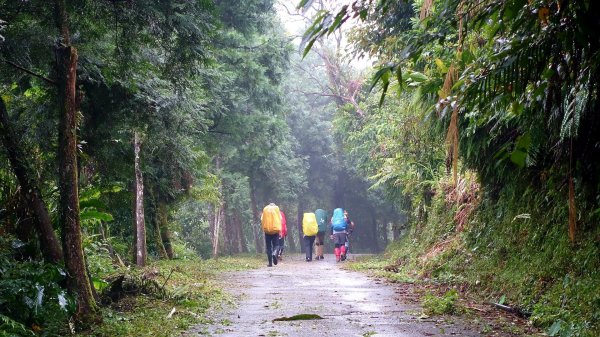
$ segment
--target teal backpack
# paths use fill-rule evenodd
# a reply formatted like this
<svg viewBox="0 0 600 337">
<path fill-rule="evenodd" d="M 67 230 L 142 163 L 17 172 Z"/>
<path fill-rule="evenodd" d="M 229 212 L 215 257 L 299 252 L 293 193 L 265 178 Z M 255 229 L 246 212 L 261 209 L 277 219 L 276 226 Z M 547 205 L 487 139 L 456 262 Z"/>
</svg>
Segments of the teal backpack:
<svg viewBox="0 0 600 337">
<path fill-rule="evenodd" d="M 321 209 L 317 209 L 315 212 L 316 217 L 318 226 L 318 232 L 325 232 L 327 228 L 327 214 L 325 210 Z"/>
<path fill-rule="evenodd" d="M 334 231 L 342 231 L 346 230 L 347 224 L 344 218 L 343 209 L 341 208 L 336 208 L 333 213 L 332 222 L 332 226 Z"/>
</svg>

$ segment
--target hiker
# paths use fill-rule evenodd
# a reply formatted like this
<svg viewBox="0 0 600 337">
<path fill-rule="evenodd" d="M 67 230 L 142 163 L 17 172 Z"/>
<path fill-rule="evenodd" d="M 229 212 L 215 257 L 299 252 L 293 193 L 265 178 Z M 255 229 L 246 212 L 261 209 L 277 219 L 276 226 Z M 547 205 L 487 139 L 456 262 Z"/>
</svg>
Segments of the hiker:
<svg viewBox="0 0 600 337">
<path fill-rule="evenodd" d="M 325 233 L 327 229 L 327 212 L 322 209 L 316 209 L 315 213 L 318 225 L 318 230 L 315 243 L 316 247 L 316 260 L 323 260 L 324 258 L 323 252 L 324 248 L 323 246 L 324 244 Z"/>
<path fill-rule="evenodd" d="M 280 210 L 281 220 L 281 231 L 279 237 L 279 241 L 277 254 L 277 258 L 278 262 L 281 262 L 284 249 L 285 238 L 287 235 L 287 231 L 286 218 L 284 212 Z"/>
<path fill-rule="evenodd" d="M 334 241 L 334 253 L 336 257 L 336 262 L 341 262 L 341 256 L 344 255 L 345 257 L 346 249 L 346 245 L 345 247 L 347 232 L 346 234 L 347 224 L 344 218 L 343 208 L 335 208 L 333 214 L 331 221 L 331 234 L 330 238 Z"/>
<path fill-rule="evenodd" d="M 282 227 L 282 220 L 281 213 L 277 205 L 271 203 L 264 207 L 261 217 L 262 228 L 265 234 L 265 245 L 268 262 L 268 267 L 272 267 L 273 264 L 277 265 L 277 256 L 279 240 Z"/>
<path fill-rule="evenodd" d="M 312 261 L 313 247 L 312 249 L 315 239 L 318 232 L 318 226 L 316 218 L 315 213 L 303 213 L 303 221 L 302 226 L 304 237 L 304 245 L 306 257 L 306 262 Z"/>
<path fill-rule="evenodd" d="M 346 223 L 346 235 L 345 250 L 341 255 L 341 259 L 342 261 L 346 260 L 349 250 L 350 246 L 349 239 L 354 229 L 354 222 L 349 219 L 348 212 L 345 208 L 344 211 L 344 219 Z"/>
</svg>

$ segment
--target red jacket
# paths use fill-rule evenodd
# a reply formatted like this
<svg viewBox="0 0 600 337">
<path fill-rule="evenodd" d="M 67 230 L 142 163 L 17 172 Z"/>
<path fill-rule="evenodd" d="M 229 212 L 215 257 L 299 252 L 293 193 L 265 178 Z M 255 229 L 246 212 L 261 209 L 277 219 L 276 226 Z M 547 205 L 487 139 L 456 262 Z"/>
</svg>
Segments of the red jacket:
<svg viewBox="0 0 600 337">
<path fill-rule="evenodd" d="M 286 219 L 285 215 L 282 210 L 281 212 L 280 210 L 281 218 L 281 231 L 280 233 L 281 237 L 285 237 L 287 236 L 287 232 Z"/>
</svg>

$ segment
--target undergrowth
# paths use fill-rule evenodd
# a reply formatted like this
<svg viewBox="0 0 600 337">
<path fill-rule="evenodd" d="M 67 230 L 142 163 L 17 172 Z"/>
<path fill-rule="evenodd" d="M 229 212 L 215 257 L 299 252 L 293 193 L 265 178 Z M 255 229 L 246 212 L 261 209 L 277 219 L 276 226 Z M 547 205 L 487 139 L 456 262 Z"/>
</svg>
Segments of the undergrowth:
<svg viewBox="0 0 600 337">
<path fill-rule="evenodd" d="M 434 198 L 426 224 L 413 225 L 401 239 L 389 245 L 384 255 L 380 258 L 360 260 L 353 265 L 354 269 L 369 270 L 392 281 L 434 283 L 467 290 L 472 295 L 479 296 L 481 303 L 501 302 L 525 314 L 529 314 L 531 323 L 543 329 L 551 336 L 577 336 L 588 337 L 600 335 L 600 230 L 595 226 L 582 227 L 576 244 L 569 242 L 568 233 L 568 214 L 565 205 L 557 205 L 558 195 L 546 195 L 529 191 L 519 195 L 504 194 L 497 199 L 485 196 L 462 230 L 457 231 L 454 219 L 455 207 L 447 205 L 441 195 Z M 585 224 L 594 223 L 593 214 L 584 214 L 578 222 Z M 434 303 L 433 295 L 425 298 L 428 302 Z"/>
<path fill-rule="evenodd" d="M 216 274 L 225 271 L 241 270 L 260 267 L 262 261 L 250 255 L 241 257 L 223 257 L 216 260 L 187 259 L 185 260 L 155 261 L 146 268 L 133 272 L 134 278 L 143 279 L 151 279 L 160 287 L 164 288 L 164 292 L 145 293 L 141 292 L 124 296 L 104 307 L 103 312 L 104 323 L 90 330 L 80 333 L 76 336 L 92 336 L 97 337 L 147 335 L 174 336 L 179 335 L 193 325 L 210 323 L 205 313 L 210 309 L 218 309 L 224 304 L 233 301 L 216 281 Z"/>
</svg>

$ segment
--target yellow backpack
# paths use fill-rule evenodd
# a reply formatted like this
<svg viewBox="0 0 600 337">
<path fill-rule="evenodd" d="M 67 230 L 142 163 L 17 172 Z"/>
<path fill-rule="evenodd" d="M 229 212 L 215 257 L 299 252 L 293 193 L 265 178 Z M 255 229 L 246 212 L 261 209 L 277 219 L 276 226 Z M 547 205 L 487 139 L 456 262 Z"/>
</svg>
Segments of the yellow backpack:
<svg viewBox="0 0 600 337">
<path fill-rule="evenodd" d="M 318 230 L 318 224 L 316 218 L 315 213 L 304 213 L 303 216 L 303 232 L 305 236 L 314 236 L 317 234 Z"/>
<path fill-rule="evenodd" d="M 278 234 L 281 230 L 281 216 L 280 212 L 279 207 L 273 204 L 271 204 L 264 207 L 261 219 L 263 231 L 267 234 Z"/>
</svg>

